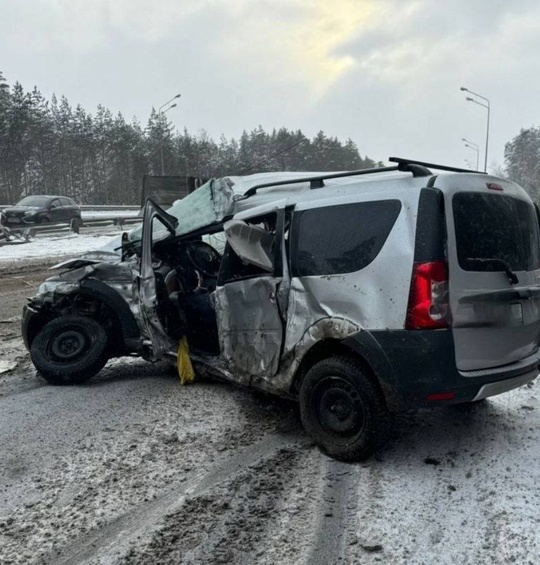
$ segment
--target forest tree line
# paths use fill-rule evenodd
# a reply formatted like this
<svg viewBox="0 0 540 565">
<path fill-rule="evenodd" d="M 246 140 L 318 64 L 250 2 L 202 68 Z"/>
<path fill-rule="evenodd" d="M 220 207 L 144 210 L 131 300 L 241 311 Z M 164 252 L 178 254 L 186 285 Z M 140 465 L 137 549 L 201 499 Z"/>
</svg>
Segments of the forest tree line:
<svg viewBox="0 0 540 565">
<path fill-rule="evenodd" d="M 261 127 L 243 133 L 239 139 L 214 140 L 203 132 L 196 135 L 175 130 L 165 116 L 153 111 L 145 127 L 135 119 L 129 124 L 120 113 L 114 115 L 101 104 L 93 115 L 78 105 L 74 109 L 65 97 L 45 99 L 37 88 L 27 92 L 18 81 L 10 87 L 0 71 L 0 204 L 12 204 L 23 196 L 34 194 L 57 194 L 71 197 L 81 204 L 136 204 L 140 202 L 142 179 L 145 174 L 162 174 L 208 178 L 226 175 L 239 175 L 275 170 L 318 171 L 359 169 L 383 165 L 361 156 L 356 145 L 351 139 L 344 142 L 320 132 L 311 140 L 299 130 L 293 131 L 283 128 L 268 133 Z M 521 130 L 517 136 L 505 145 L 505 165 L 496 172 L 517 182 L 526 189 L 534 200 L 540 201 L 540 126 Z"/>
<path fill-rule="evenodd" d="M 315 171 L 359 169 L 381 165 L 366 157 L 362 159 L 353 140 L 342 142 L 321 132 L 310 140 L 299 130 L 293 131 L 283 128 L 268 133 L 261 127 L 242 134 L 240 139 L 227 139 L 223 137 L 217 142 L 204 133 L 193 135 L 187 131 L 179 132 L 172 127 L 164 114 L 158 114 L 153 110 L 145 128 L 135 119 L 129 124 L 121 114 L 114 115 L 106 108 L 98 106 L 96 114 L 90 114 L 79 105 L 73 108 L 65 97 L 45 99 L 36 87 L 28 93 L 18 81 L 11 87 L 0 72 L 0 204 L 13 204 L 23 196 L 34 194 L 54 194 L 72 197 L 80 204 L 139 204 L 143 174 L 161 174 L 163 168 L 165 174 L 209 178 L 227 175 L 240 175 L 273 170 L 292 170 Z"/>
</svg>

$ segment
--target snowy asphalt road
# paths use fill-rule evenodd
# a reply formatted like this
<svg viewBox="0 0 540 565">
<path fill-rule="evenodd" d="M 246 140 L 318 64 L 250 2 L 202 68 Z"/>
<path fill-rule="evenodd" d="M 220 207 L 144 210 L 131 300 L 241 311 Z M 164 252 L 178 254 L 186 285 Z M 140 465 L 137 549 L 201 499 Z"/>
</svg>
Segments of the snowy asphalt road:
<svg viewBox="0 0 540 565">
<path fill-rule="evenodd" d="M 535 563 L 540 562 L 540 383 L 470 407 L 413 412 L 397 417 L 393 438 L 387 447 L 364 464 L 346 465 L 322 456 L 303 433 L 295 405 L 225 384 L 202 382 L 182 388 L 170 367 L 127 358 L 109 363 L 100 376 L 84 386 L 60 388 L 47 385 L 33 371 L 19 336 L 19 315 L 25 298 L 47 273 L 37 267 L 7 266 L 0 273 L 0 307 L 1 367 L 17 366 L 0 377 L 0 563 L 122 563 L 126 564 L 195 563 Z"/>
</svg>

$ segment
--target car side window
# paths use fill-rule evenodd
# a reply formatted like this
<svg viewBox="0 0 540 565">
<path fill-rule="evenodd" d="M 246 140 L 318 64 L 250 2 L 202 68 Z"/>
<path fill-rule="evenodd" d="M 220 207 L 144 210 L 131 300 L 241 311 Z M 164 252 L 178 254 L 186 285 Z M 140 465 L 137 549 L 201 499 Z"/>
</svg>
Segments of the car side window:
<svg viewBox="0 0 540 565">
<path fill-rule="evenodd" d="M 49 206 L 50 209 L 58 208 L 61 204 L 59 199 L 55 199 L 53 200 L 52 200 Z"/>
<path fill-rule="evenodd" d="M 293 226 L 291 252 L 291 264 L 293 276 L 306 276 L 340 274 L 358 271 L 369 265 L 379 253 L 388 237 L 401 209 L 401 202 L 397 200 L 384 200 L 314 208 L 296 213 L 293 220 Z"/>
</svg>

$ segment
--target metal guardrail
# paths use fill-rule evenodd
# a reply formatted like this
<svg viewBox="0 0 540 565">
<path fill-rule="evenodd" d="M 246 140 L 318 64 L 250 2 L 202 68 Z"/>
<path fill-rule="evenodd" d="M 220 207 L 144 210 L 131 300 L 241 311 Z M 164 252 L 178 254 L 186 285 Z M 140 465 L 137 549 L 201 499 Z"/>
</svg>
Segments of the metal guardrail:
<svg viewBox="0 0 540 565">
<path fill-rule="evenodd" d="M 139 211 L 142 207 L 139 205 L 80 205 L 79 208 L 83 211 L 119 210 L 134 211 Z"/>
<path fill-rule="evenodd" d="M 80 205 L 79 208 L 83 211 L 99 211 L 116 210 L 135 211 L 139 211 L 142 207 L 139 205 Z M 13 206 L 14 205 L 0 204 L 0 211 L 5 209 Z"/>
<path fill-rule="evenodd" d="M 82 228 L 116 227 L 121 230 L 128 226 L 142 223 L 142 217 L 138 216 L 126 217 L 111 216 L 97 219 L 80 220 L 74 219 L 69 223 L 56 223 L 32 225 L 23 226 L 15 228 L 6 228 L 0 225 L 0 246 L 11 243 L 20 243 L 28 241 L 37 236 L 52 236 L 70 233 L 80 233 Z"/>
</svg>

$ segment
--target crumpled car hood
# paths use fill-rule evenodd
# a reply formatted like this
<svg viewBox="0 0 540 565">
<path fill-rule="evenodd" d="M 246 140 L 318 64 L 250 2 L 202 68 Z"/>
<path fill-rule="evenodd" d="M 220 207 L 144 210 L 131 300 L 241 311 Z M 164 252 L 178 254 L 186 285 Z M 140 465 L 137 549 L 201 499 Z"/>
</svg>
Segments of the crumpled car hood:
<svg viewBox="0 0 540 565">
<path fill-rule="evenodd" d="M 101 263 L 116 264 L 120 262 L 121 258 L 119 253 L 106 251 L 100 250 L 102 251 L 94 251 L 83 254 L 80 258 L 70 259 L 50 267 L 50 270 L 69 270 L 78 269 L 90 265 L 95 265 Z"/>
</svg>

